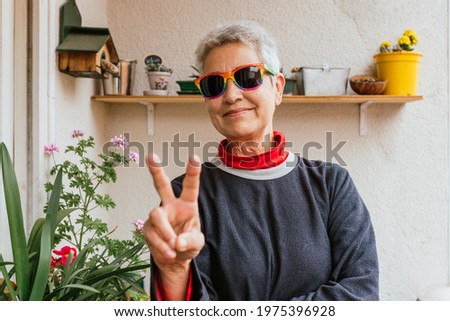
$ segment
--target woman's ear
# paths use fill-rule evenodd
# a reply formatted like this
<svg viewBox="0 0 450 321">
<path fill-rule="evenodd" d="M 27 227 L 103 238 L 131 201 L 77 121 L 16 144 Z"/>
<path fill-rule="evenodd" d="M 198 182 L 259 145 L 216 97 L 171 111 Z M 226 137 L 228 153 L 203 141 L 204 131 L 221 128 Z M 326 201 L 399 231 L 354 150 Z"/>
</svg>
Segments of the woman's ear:
<svg viewBox="0 0 450 321">
<path fill-rule="evenodd" d="M 285 85 L 285 79 L 283 74 L 280 73 L 275 76 L 275 84 L 276 94 L 275 92 L 276 98 L 275 96 L 276 106 L 281 105 L 283 93 Z"/>
</svg>

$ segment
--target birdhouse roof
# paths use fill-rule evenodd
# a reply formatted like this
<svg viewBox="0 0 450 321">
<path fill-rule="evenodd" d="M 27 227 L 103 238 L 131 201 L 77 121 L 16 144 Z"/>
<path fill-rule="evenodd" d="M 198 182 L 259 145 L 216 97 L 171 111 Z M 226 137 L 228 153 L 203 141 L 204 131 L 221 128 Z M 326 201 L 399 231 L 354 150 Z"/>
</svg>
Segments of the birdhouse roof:
<svg viewBox="0 0 450 321">
<path fill-rule="evenodd" d="M 77 27 L 70 27 L 70 32 L 66 37 L 59 45 L 56 50 L 62 52 L 77 52 L 96 53 L 100 51 L 102 47 L 106 44 L 111 58 L 111 62 L 115 63 L 119 63 L 119 58 L 110 34 L 108 28 Z"/>
</svg>

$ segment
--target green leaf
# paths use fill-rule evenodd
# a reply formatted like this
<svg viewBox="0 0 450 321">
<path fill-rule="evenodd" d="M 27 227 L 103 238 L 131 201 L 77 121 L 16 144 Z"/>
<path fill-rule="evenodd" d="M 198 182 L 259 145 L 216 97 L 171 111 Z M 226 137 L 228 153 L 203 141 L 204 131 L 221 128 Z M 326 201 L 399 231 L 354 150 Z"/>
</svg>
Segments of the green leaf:
<svg viewBox="0 0 450 321">
<path fill-rule="evenodd" d="M 70 299 L 76 300 L 79 295 L 80 291 L 79 292 L 80 289 L 94 293 L 100 293 L 100 291 L 92 287 L 83 284 L 79 284 L 73 283 L 74 284 L 69 284 L 61 286 L 55 289 L 51 294 L 46 296 L 44 300 L 51 300 L 56 297 L 57 300 L 62 301 L 67 301 Z M 64 296 L 59 297 L 60 292 L 64 292 Z"/>
<path fill-rule="evenodd" d="M 1 263 L 0 267 L 0 271 L 4 278 L 4 280 L 5 284 L 8 289 L 12 300 L 15 301 L 17 300 L 16 292 L 14 289 L 8 274 L 5 267 L 4 266 L 6 262 L 4 262 L 3 257 L 0 253 L 0 263 Z M 4 293 L 4 288 L 3 283 L 0 287 L 0 293 Z"/>
<path fill-rule="evenodd" d="M 43 218 L 38 218 L 33 225 L 28 241 L 28 253 L 37 252 L 38 248 L 38 244 L 40 243 L 40 236 L 42 232 L 42 227 L 44 223 L 45 219 Z"/>
<path fill-rule="evenodd" d="M 70 288 L 81 289 L 89 291 L 96 293 L 101 293 L 98 290 L 92 287 L 81 284 L 71 284 L 61 287 L 64 288 Z"/>
<path fill-rule="evenodd" d="M 22 213 L 20 195 L 16 177 L 10 155 L 5 144 L 1 142 L 0 147 L 4 192 L 5 196 L 5 201 L 7 212 L 12 249 L 15 266 L 19 297 L 24 301 L 29 299 L 30 295 L 30 275 L 27 248 L 27 244 Z"/>
<path fill-rule="evenodd" d="M 143 270 L 150 267 L 150 263 L 146 264 L 134 266 L 133 266 L 125 268 L 117 269 L 110 271 L 102 271 L 102 273 L 95 273 L 98 274 L 91 278 L 86 280 L 85 283 L 90 285 L 105 279 L 110 278 L 110 277 L 120 275 L 129 272 L 139 270 Z"/>
<path fill-rule="evenodd" d="M 44 218 L 38 218 L 35 222 L 32 229 L 28 242 L 28 249 L 29 253 L 38 252 L 40 244 L 41 237 L 43 225 L 45 220 Z M 60 222 L 74 211 L 78 209 L 76 208 L 72 208 L 70 209 L 66 209 L 62 210 L 57 213 L 56 221 L 56 225 L 59 225 Z"/>
<path fill-rule="evenodd" d="M 71 267 L 71 268 L 62 275 L 61 284 L 62 286 L 67 285 L 72 283 L 70 282 L 76 283 L 76 279 L 84 279 L 84 274 L 88 273 L 89 271 L 89 267 L 84 267 L 82 266 L 78 268 L 73 267 L 73 263 Z M 81 274 L 84 273 L 83 275 Z"/>
<path fill-rule="evenodd" d="M 42 229 L 40 246 L 39 257 L 39 261 L 30 298 L 32 301 L 42 300 L 46 289 L 48 277 L 50 269 L 51 257 L 51 253 L 56 226 L 56 222 L 59 205 L 60 194 L 62 187 L 62 171 L 59 170 L 55 180 L 53 191 L 52 191 L 48 205 L 48 209 Z"/>
<path fill-rule="evenodd" d="M 42 230 L 42 226 L 44 222 L 44 218 L 38 218 L 33 225 L 28 241 L 28 249 L 31 275 L 32 279 L 31 278 L 30 282 L 33 282 L 34 277 L 36 274 L 36 270 L 38 263 L 38 259 L 40 240 Z M 32 255 L 32 257 L 29 256 Z"/>
<path fill-rule="evenodd" d="M 128 258 L 131 258 L 136 257 L 136 256 L 143 247 L 146 244 L 144 243 L 146 242 L 142 241 L 137 244 L 123 253 L 123 254 L 115 259 L 112 263 L 118 263 Z"/>
</svg>

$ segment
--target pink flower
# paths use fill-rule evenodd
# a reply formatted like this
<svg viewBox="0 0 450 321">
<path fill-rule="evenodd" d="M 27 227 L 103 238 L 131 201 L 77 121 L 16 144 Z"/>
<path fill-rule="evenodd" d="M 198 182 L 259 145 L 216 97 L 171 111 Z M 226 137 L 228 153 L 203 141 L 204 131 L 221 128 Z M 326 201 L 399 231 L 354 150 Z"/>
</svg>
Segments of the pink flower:
<svg viewBox="0 0 450 321">
<path fill-rule="evenodd" d="M 55 152 L 60 152 L 60 151 L 59 147 L 55 144 L 50 144 L 45 146 L 44 147 L 44 153 L 48 154 L 49 155 L 50 155 Z"/>
<path fill-rule="evenodd" d="M 78 129 L 74 129 L 72 132 L 72 138 L 83 137 L 85 136 L 85 132 L 83 131 Z"/>
<path fill-rule="evenodd" d="M 64 266 L 67 264 L 67 261 L 71 252 L 73 252 L 72 262 L 69 263 L 72 264 L 75 259 L 77 255 L 77 251 L 76 248 L 71 247 L 67 246 L 65 246 L 60 249 L 62 250 L 53 250 L 53 253 L 57 255 L 59 255 L 62 257 L 57 259 L 58 260 L 60 259 L 61 264 Z"/>
<path fill-rule="evenodd" d="M 144 221 L 140 219 L 137 219 L 132 222 L 135 227 L 135 230 L 138 232 L 142 232 L 142 230 L 144 225 Z"/>
<path fill-rule="evenodd" d="M 139 154 L 137 153 L 138 152 L 130 151 L 129 155 L 129 159 L 134 162 L 137 163 L 139 163 Z"/>
<path fill-rule="evenodd" d="M 120 135 L 112 138 L 111 141 L 112 142 L 114 147 L 124 149 L 128 146 L 128 142 L 126 138 L 121 135 Z"/>
</svg>

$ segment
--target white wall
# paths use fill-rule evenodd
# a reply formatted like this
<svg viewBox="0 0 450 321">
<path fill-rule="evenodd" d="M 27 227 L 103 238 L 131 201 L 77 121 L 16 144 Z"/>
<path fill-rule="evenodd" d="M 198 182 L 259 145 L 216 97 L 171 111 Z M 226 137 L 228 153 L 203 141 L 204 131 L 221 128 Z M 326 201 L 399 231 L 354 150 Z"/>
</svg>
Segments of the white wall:
<svg viewBox="0 0 450 321">
<path fill-rule="evenodd" d="M 54 141 L 61 149 L 60 154 L 55 157 L 57 162 L 61 162 L 67 158 L 69 154 L 64 154 L 65 147 L 77 143 L 71 136 L 72 130 L 79 129 L 85 131 L 87 135 L 94 137 L 97 145 L 95 150 L 90 152 L 90 156 L 94 158 L 97 156 L 105 139 L 104 134 L 107 121 L 106 110 L 91 105 L 90 99 L 100 88 L 99 80 L 88 78 L 76 78 L 58 71 L 57 60 L 57 56 L 54 63 L 55 83 L 55 111 L 55 134 Z M 107 0 L 88 1 L 86 0 L 77 0 L 76 2 L 82 17 L 82 27 L 107 27 L 107 11 L 106 13 Z M 57 18 L 59 22 L 59 10 L 66 0 L 57 0 L 57 4 L 58 11 Z M 57 36 L 60 30 L 57 30 Z"/>
<path fill-rule="evenodd" d="M 341 0 L 287 1 L 151 0 L 105 0 L 101 1 L 77 0 L 85 25 L 109 26 L 120 57 L 138 59 L 135 95 L 148 89 L 143 60 L 149 52 L 160 55 L 165 63 L 174 69 L 174 79 L 186 79 L 191 73 L 190 65 L 194 62 L 193 53 L 198 42 L 213 25 L 224 20 L 243 18 L 256 19 L 278 38 L 281 59 L 286 71 L 295 66 L 315 65 L 327 62 L 334 66 L 351 67 L 351 75 L 374 71 L 373 56 L 382 40 L 394 41 L 407 29 L 414 29 L 420 38 L 416 50 L 424 54 L 420 67 L 419 93 L 425 100 L 404 105 L 377 105 L 369 107 L 367 137 L 359 137 L 358 110 L 356 105 L 284 105 L 275 114 L 275 129 L 282 130 L 295 145 L 290 149 L 298 153 L 307 142 L 316 141 L 325 146 L 325 132 L 333 132 L 333 147 L 340 141 L 347 141 L 340 153 L 371 213 L 377 235 L 381 272 L 381 299 L 386 300 L 415 300 L 423 291 L 448 284 L 448 139 L 448 114 L 447 69 L 448 63 L 447 0 L 435 0 L 432 4 L 417 0 L 345 1 Z M 123 132 L 131 133 L 131 140 L 146 145 L 152 141 L 160 154 L 162 142 L 170 142 L 177 132 L 184 141 L 192 132 L 202 144 L 221 138 L 213 129 L 202 105 L 162 105 L 156 107 L 156 134 L 152 138 L 146 135 L 146 109 L 139 105 L 107 105 L 90 102 L 90 95 L 95 92 L 100 93 L 99 82 L 88 79 L 76 79 L 57 72 L 57 135 L 59 144 L 67 143 L 71 128 L 86 129 L 100 141 Z M 119 233 L 125 237 L 131 228 L 130 221 L 136 218 L 145 219 L 150 209 L 159 203 L 146 168 L 131 167 L 119 169 L 118 183 L 110 186 L 110 192 L 118 207 L 110 212 L 112 225 L 119 225 Z M 183 173 L 183 169 L 172 164 L 166 170 L 172 178 Z M 309 157 L 325 159 L 323 150 Z M 178 90 L 173 82 L 172 91 Z"/>
<path fill-rule="evenodd" d="M 103 141 L 104 128 L 106 123 L 105 114 L 105 110 L 90 105 L 90 97 L 99 90 L 99 81 L 94 79 L 84 78 L 76 78 L 62 73 L 57 70 L 57 66 L 55 63 L 56 81 L 56 137 L 57 143 L 63 146 L 74 143 L 71 137 L 71 131 L 74 129 L 81 129 L 87 132 L 88 135 L 94 136 L 99 143 Z M 76 2 L 81 14 L 83 27 L 107 27 L 106 7 L 108 2 L 107 0 L 90 1 L 84 0 Z M 58 0 L 58 8 L 66 2 L 63 0 Z"/>
</svg>

